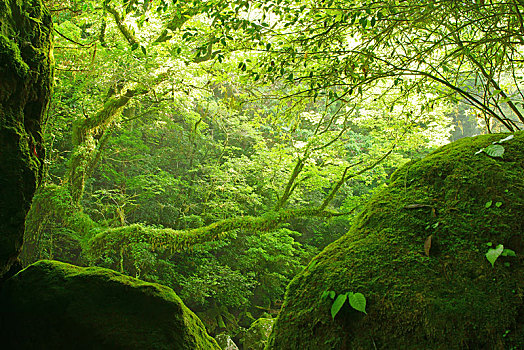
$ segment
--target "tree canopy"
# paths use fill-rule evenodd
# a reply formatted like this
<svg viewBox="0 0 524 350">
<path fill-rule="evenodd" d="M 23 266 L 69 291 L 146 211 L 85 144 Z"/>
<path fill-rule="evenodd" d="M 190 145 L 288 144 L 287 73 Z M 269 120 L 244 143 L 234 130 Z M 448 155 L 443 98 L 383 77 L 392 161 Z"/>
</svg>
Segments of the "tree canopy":
<svg viewBox="0 0 524 350">
<path fill-rule="evenodd" d="M 280 306 L 285 286 L 314 254 L 347 231 L 362 204 L 399 166 L 461 136 L 522 129 L 524 96 L 520 87 L 523 76 L 523 2 L 507 0 L 451 1 L 388 1 L 280 0 L 270 1 L 84 0 L 47 0 L 54 24 L 56 73 L 53 96 L 43 135 L 46 175 L 26 222 L 26 243 L 22 260 L 27 264 L 39 258 L 56 258 L 80 264 L 110 267 L 126 274 L 172 286 L 190 306 L 200 311 L 205 323 L 213 329 L 236 329 L 262 312 L 274 313 Z"/>
</svg>

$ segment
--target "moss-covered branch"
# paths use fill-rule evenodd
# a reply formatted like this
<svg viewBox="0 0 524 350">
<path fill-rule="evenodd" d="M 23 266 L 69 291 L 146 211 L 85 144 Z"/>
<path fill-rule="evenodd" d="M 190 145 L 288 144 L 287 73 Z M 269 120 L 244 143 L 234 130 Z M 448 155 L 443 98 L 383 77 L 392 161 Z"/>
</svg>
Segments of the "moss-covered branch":
<svg viewBox="0 0 524 350">
<path fill-rule="evenodd" d="M 173 32 L 180 29 L 195 13 L 189 12 L 184 12 L 179 15 L 174 15 L 172 19 L 168 22 L 166 26 L 158 37 L 155 41 L 157 43 L 161 43 L 166 41 L 170 39 L 171 37 L 169 34 L 170 31 Z"/>
<path fill-rule="evenodd" d="M 216 222 L 207 226 L 189 230 L 158 229 L 137 224 L 113 229 L 109 229 L 96 235 L 90 242 L 90 256 L 99 257 L 119 251 L 127 246 L 135 244 L 148 244 L 152 249 L 160 254 L 169 256 L 176 252 L 189 248 L 197 244 L 226 238 L 238 230 L 261 232 L 267 232 L 275 229 L 280 225 L 293 219 L 304 217 L 318 217 L 327 218 L 349 214 L 313 208 L 299 208 L 266 213 L 261 216 L 245 216 L 232 218 Z"/>
<path fill-rule="evenodd" d="M 131 31 L 123 22 L 124 20 L 116 9 L 111 6 L 105 3 L 104 7 L 106 11 L 112 15 L 119 30 L 129 44 L 133 46 L 134 45 L 138 45 L 138 41 L 134 35 Z"/>
</svg>

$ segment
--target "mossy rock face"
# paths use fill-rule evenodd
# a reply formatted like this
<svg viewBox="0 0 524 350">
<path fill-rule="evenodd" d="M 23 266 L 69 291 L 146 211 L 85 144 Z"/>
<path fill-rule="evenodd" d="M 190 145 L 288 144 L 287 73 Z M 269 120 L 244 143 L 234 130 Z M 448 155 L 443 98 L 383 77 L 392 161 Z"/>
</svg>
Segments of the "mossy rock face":
<svg viewBox="0 0 524 350">
<path fill-rule="evenodd" d="M 184 305 L 180 299 L 170 288 L 157 284 L 144 282 L 103 268 L 83 268 L 55 261 L 43 260 L 28 267 L 6 281 L 0 292 L 0 317 L 2 346 L 7 349 L 166 349 L 208 350 L 220 349 L 215 340 L 209 336 L 200 320 Z"/>
<path fill-rule="evenodd" d="M 48 105 L 52 82 L 52 29 L 51 16 L 40 0 L 2 0 L 0 4 L 0 182 L 0 276 L 10 269 L 16 260 L 22 245 L 24 229 L 24 219 L 29 207 L 36 187 L 42 176 L 45 156 L 41 135 L 44 113 Z"/>
<path fill-rule="evenodd" d="M 524 133 L 519 132 L 512 139 L 500 144 L 506 149 L 503 158 L 491 158 L 484 152 L 474 153 L 509 135 L 502 134 L 463 139 L 439 149 L 422 160 L 407 164 L 393 175 L 389 185 L 372 198 L 347 234 L 326 248 L 288 286 L 283 307 L 275 325 L 267 349 L 524 349 L 524 270 L 523 265 L 524 219 Z M 333 321 L 330 311 L 334 300 L 320 298 L 326 289 L 340 294 L 348 292 L 361 292 L 367 299 L 367 315 L 352 308 L 346 302 Z M 494 246 L 502 244 L 516 253 L 516 257 L 500 257 L 492 267 L 486 257 L 490 242 Z"/>
</svg>

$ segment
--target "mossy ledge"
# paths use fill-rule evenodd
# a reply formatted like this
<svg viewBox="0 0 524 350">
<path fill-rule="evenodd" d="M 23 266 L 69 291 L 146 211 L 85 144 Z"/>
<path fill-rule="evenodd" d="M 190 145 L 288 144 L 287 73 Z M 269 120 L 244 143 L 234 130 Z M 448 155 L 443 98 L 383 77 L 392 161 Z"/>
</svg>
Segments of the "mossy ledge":
<svg viewBox="0 0 524 350">
<path fill-rule="evenodd" d="M 170 288 L 157 284 L 144 282 L 118 273 L 108 269 L 94 267 L 83 268 L 51 260 L 42 260 L 26 268 L 5 282 L 0 292 L 0 317 L 2 346 L 7 349 L 167 349 L 194 350 L 220 350 L 216 341 L 207 334 L 201 321 L 184 305 L 180 299 Z"/>
<path fill-rule="evenodd" d="M 288 286 L 283 307 L 274 327 L 267 349 L 524 349 L 524 264 L 524 132 L 519 132 L 503 144 L 505 151 L 503 158 L 492 158 L 477 151 L 509 135 L 498 134 L 462 139 L 439 149 L 422 160 L 409 163 L 392 175 L 390 184 L 372 198 L 347 234 L 326 248 Z M 327 290 L 333 290 L 338 294 L 350 291 L 363 293 L 367 299 L 367 315 L 353 309 L 346 303 L 333 321 L 330 312 L 332 299 L 322 300 L 320 295 Z M 516 252 L 516 257 L 501 257 L 491 266 L 485 256 L 490 244 L 500 244 Z M 428 257 L 425 251 L 425 243 L 431 234 L 432 241 Z"/>
</svg>

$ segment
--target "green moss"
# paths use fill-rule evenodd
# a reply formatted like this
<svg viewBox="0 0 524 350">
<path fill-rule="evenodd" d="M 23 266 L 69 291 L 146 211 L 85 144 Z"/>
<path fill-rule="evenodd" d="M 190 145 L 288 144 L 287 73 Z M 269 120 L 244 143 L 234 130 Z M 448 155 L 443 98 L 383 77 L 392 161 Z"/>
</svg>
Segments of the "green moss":
<svg viewBox="0 0 524 350">
<path fill-rule="evenodd" d="M 54 185 L 48 185 L 39 188 L 35 195 L 30 209 L 27 215 L 25 225 L 24 243 L 20 258 L 24 267 L 40 259 L 53 259 L 79 265 L 86 264 L 81 254 L 94 231 L 98 226 L 88 215 L 82 212 L 80 206 L 74 205 L 70 194 L 66 187 Z"/>
<path fill-rule="evenodd" d="M 503 158 L 491 158 L 483 153 L 475 155 L 477 151 L 506 135 L 490 135 L 464 139 L 443 147 L 422 160 L 407 164 L 394 174 L 389 185 L 371 199 L 347 235 L 326 248 L 288 287 L 283 308 L 270 339 L 269 349 L 347 349 L 405 349 L 522 348 L 524 344 L 524 326 L 520 317 L 524 309 L 523 249 L 524 233 L 524 135 L 521 131 L 513 139 L 503 144 L 506 150 Z M 320 300 L 324 290 L 362 292 L 368 300 L 367 315 L 352 309 L 346 304 L 333 322 L 330 313 L 331 300 Z M 503 244 L 517 252 L 517 258 L 506 258 L 497 262 L 493 269 L 485 257 L 488 242 Z M 425 256 L 424 243 L 432 234 L 432 249 L 429 256 Z M 487 201 L 504 203 L 499 207 L 484 207 Z"/>
<path fill-rule="evenodd" d="M 0 196 L 3 205 L 0 214 L 0 275 L 6 272 L 15 261 L 21 248 L 24 230 L 24 219 L 29 207 L 35 190 L 42 176 L 44 153 L 41 137 L 41 129 L 43 122 L 43 116 L 48 104 L 52 84 L 51 35 L 52 25 L 50 15 L 42 5 L 40 0 L 24 1 L 7 0 L 1 2 L 0 15 L 0 170 L 2 176 L 0 186 Z"/>
<path fill-rule="evenodd" d="M 332 212 L 306 208 L 295 209 L 270 212 L 258 217 L 246 216 L 235 217 L 219 221 L 206 226 L 188 230 L 175 230 L 167 228 L 156 228 L 138 224 L 117 228 L 108 229 L 100 232 L 90 241 L 89 246 L 90 255 L 98 258 L 118 254 L 129 246 L 135 244 L 144 244 L 151 250 L 166 256 L 170 256 L 175 252 L 190 248 L 197 244 L 227 238 L 240 229 L 253 232 L 267 232 L 275 229 L 281 224 L 294 218 L 311 216 L 326 217 L 333 216 Z"/>
<path fill-rule="evenodd" d="M 27 75 L 29 71 L 29 66 L 23 60 L 19 49 L 17 44 L 13 41 L 8 38 L 4 35 L 0 34 L 0 66 L 3 69 L 14 69 L 18 76 L 23 79 Z"/>
<path fill-rule="evenodd" d="M 44 260 L 30 266 L 7 281 L 1 291 L 2 344 L 7 348 L 28 349 L 40 348 L 51 349 L 160 349 L 201 350 L 220 349 L 215 341 L 207 334 L 201 321 L 184 305 L 180 299 L 170 288 L 157 284 L 144 282 L 103 268 L 82 268 L 54 261 Z"/>
</svg>

